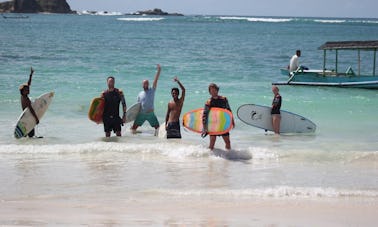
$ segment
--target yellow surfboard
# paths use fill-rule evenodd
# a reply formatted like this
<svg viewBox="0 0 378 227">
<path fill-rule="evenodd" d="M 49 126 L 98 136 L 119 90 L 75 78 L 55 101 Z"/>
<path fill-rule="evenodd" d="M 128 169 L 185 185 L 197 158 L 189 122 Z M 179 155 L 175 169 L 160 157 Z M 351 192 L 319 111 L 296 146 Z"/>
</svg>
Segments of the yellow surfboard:
<svg viewBox="0 0 378 227">
<path fill-rule="evenodd" d="M 91 102 L 90 107 L 88 113 L 88 118 L 98 124 L 104 123 L 103 122 L 103 118 L 102 120 L 104 110 L 105 102 L 104 98 L 97 97 L 99 98 L 94 98 Z"/>
</svg>

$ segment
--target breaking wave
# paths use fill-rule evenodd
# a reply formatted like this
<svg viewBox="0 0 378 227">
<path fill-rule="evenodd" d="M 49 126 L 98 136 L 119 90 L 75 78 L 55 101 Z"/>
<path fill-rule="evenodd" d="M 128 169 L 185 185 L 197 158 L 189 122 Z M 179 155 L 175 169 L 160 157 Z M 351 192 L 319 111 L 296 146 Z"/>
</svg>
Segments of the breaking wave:
<svg viewBox="0 0 378 227">
<path fill-rule="evenodd" d="M 135 18 L 131 17 L 127 17 L 125 18 L 117 18 L 117 20 L 124 21 L 139 22 L 143 22 L 160 21 L 166 19 L 162 17 L 137 17 Z"/>
<path fill-rule="evenodd" d="M 352 190 L 331 188 L 311 187 L 302 187 L 280 186 L 275 187 L 256 189 L 209 189 L 187 190 L 168 190 L 162 189 L 150 190 L 146 193 L 157 193 L 170 196 L 185 197 L 191 197 L 195 196 L 199 197 L 203 196 L 207 197 L 211 196 L 215 197 L 234 198 L 247 198 L 245 197 L 256 198 L 254 197 L 263 198 L 345 198 L 356 197 L 371 198 L 375 199 L 378 198 L 378 191 L 374 190 Z"/>
</svg>

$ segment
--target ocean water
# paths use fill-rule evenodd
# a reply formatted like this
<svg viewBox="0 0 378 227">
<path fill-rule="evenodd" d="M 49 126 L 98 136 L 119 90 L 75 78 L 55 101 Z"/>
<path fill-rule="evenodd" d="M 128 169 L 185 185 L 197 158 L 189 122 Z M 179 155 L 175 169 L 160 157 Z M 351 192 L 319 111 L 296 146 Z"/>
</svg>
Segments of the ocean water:
<svg viewBox="0 0 378 227">
<path fill-rule="evenodd" d="M 232 148 L 238 151 L 251 153 L 252 157 L 249 161 L 228 160 L 211 155 L 208 149 L 208 139 L 182 129 L 183 139 L 179 141 L 168 141 L 154 137 L 152 128 L 145 124 L 141 129 L 142 134 L 132 135 L 127 124 L 122 130 L 123 138 L 104 139 L 103 127 L 88 120 L 87 113 L 91 99 L 98 96 L 106 87 L 106 76 L 113 75 L 116 79 L 116 86 L 124 91 L 128 106 L 135 103 L 143 79 L 153 80 L 157 64 L 161 64 L 162 70 L 155 98 L 155 110 L 160 122 L 164 121 L 167 104 L 170 99 L 170 88 L 176 86 L 171 79 L 177 75 L 187 89 L 183 113 L 202 106 L 209 96 L 206 88 L 211 81 L 220 85 L 220 94 L 227 96 L 234 114 L 240 105 L 250 103 L 270 106 L 272 99 L 271 82 L 286 79 L 278 69 L 286 66 L 297 48 L 302 50 L 301 64 L 315 69 L 322 66 L 322 52 L 316 49 L 326 41 L 357 40 L 376 40 L 378 36 L 378 19 L 242 17 L 216 16 L 146 17 L 71 15 L 30 15 L 28 19 L 0 19 L 0 149 L 0 189 L 1 201 L 52 198 L 80 198 L 85 201 L 92 201 L 96 198 L 135 199 L 147 198 L 151 200 L 170 198 L 224 200 L 259 198 L 287 199 L 306 198 L 362 198 L 374 201 L 378 200 L 378 94 L 377 90 L 313 87 L 300 87 L 280 86 L 280 92 L 283 98 L 282 109 L 305 116 L 317 124 L 317 131 L 310 135 L 284 135 L 278 138 L 243 123 L 236 118 L 236 127 L 231 133 Z M 56 96 L 36 131 L 43 139 L 13 139 L 14 126 L 21 111 L 18 86 L 27 81 L 31 65 L 35 69 L 30 96 L 34 98 L 45 92 L 54 91 Z M 339 55 L 342 62 L 339 68 L 356 67 L 357 53 L 347 51 Z M 372 54 L 362 52 L 363 71 L 372 72 Z M 224 142 L 219 138 L 216 144 L 217 149 L 224 149 Z"/>
</svg>

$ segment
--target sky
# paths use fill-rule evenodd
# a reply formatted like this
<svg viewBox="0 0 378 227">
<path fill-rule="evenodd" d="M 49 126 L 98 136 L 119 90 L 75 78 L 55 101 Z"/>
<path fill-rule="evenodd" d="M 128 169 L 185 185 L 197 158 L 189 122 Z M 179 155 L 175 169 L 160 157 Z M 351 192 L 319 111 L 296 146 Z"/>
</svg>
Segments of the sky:
<svg viewBox="0 0 378 227">
<path fill-rule="evenodd" d="M 188 15 L 234 15 L 257 16 L 274 16 L 307 17 L 346 17 L 369 18 L 378 18 L 378 0 L 66 0 L 70 5 L 72 10 L 80 11 L 84 10 L 107 11 L 127 13 L 156 8 L 160 8 L 164 11 L 171 13 L 176 12 Z"/>
</svg>

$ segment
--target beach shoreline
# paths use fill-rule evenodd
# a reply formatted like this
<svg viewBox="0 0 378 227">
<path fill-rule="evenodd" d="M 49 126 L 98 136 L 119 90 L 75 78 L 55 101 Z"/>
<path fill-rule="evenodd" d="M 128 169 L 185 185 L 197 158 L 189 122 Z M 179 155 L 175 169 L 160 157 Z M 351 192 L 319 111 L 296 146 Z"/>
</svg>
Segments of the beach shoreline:
<svg viewBox="0 0 378 227">
<path fill-rule="evenodd" d="M 306 226 L 310 225 L 315 226 L 374 226 L 378 220 L 378 204 L 376 199 L 354 198 L 280 199 L 262 199 L 256 198 L 244 200 L 230 199 L 223 200 L 208 198 L 158 198 L 128 199 L 124 200 L 118 199 L 93 198 L 89 200 L 84 198 L 30 198 L 15 200 L 2 201 L 0 211 L 0 225 L 20 225 L 25 226 L 46 225 L 129 225 L 137 226 L 171 225 L 232 226 Z"/>
</svg>

